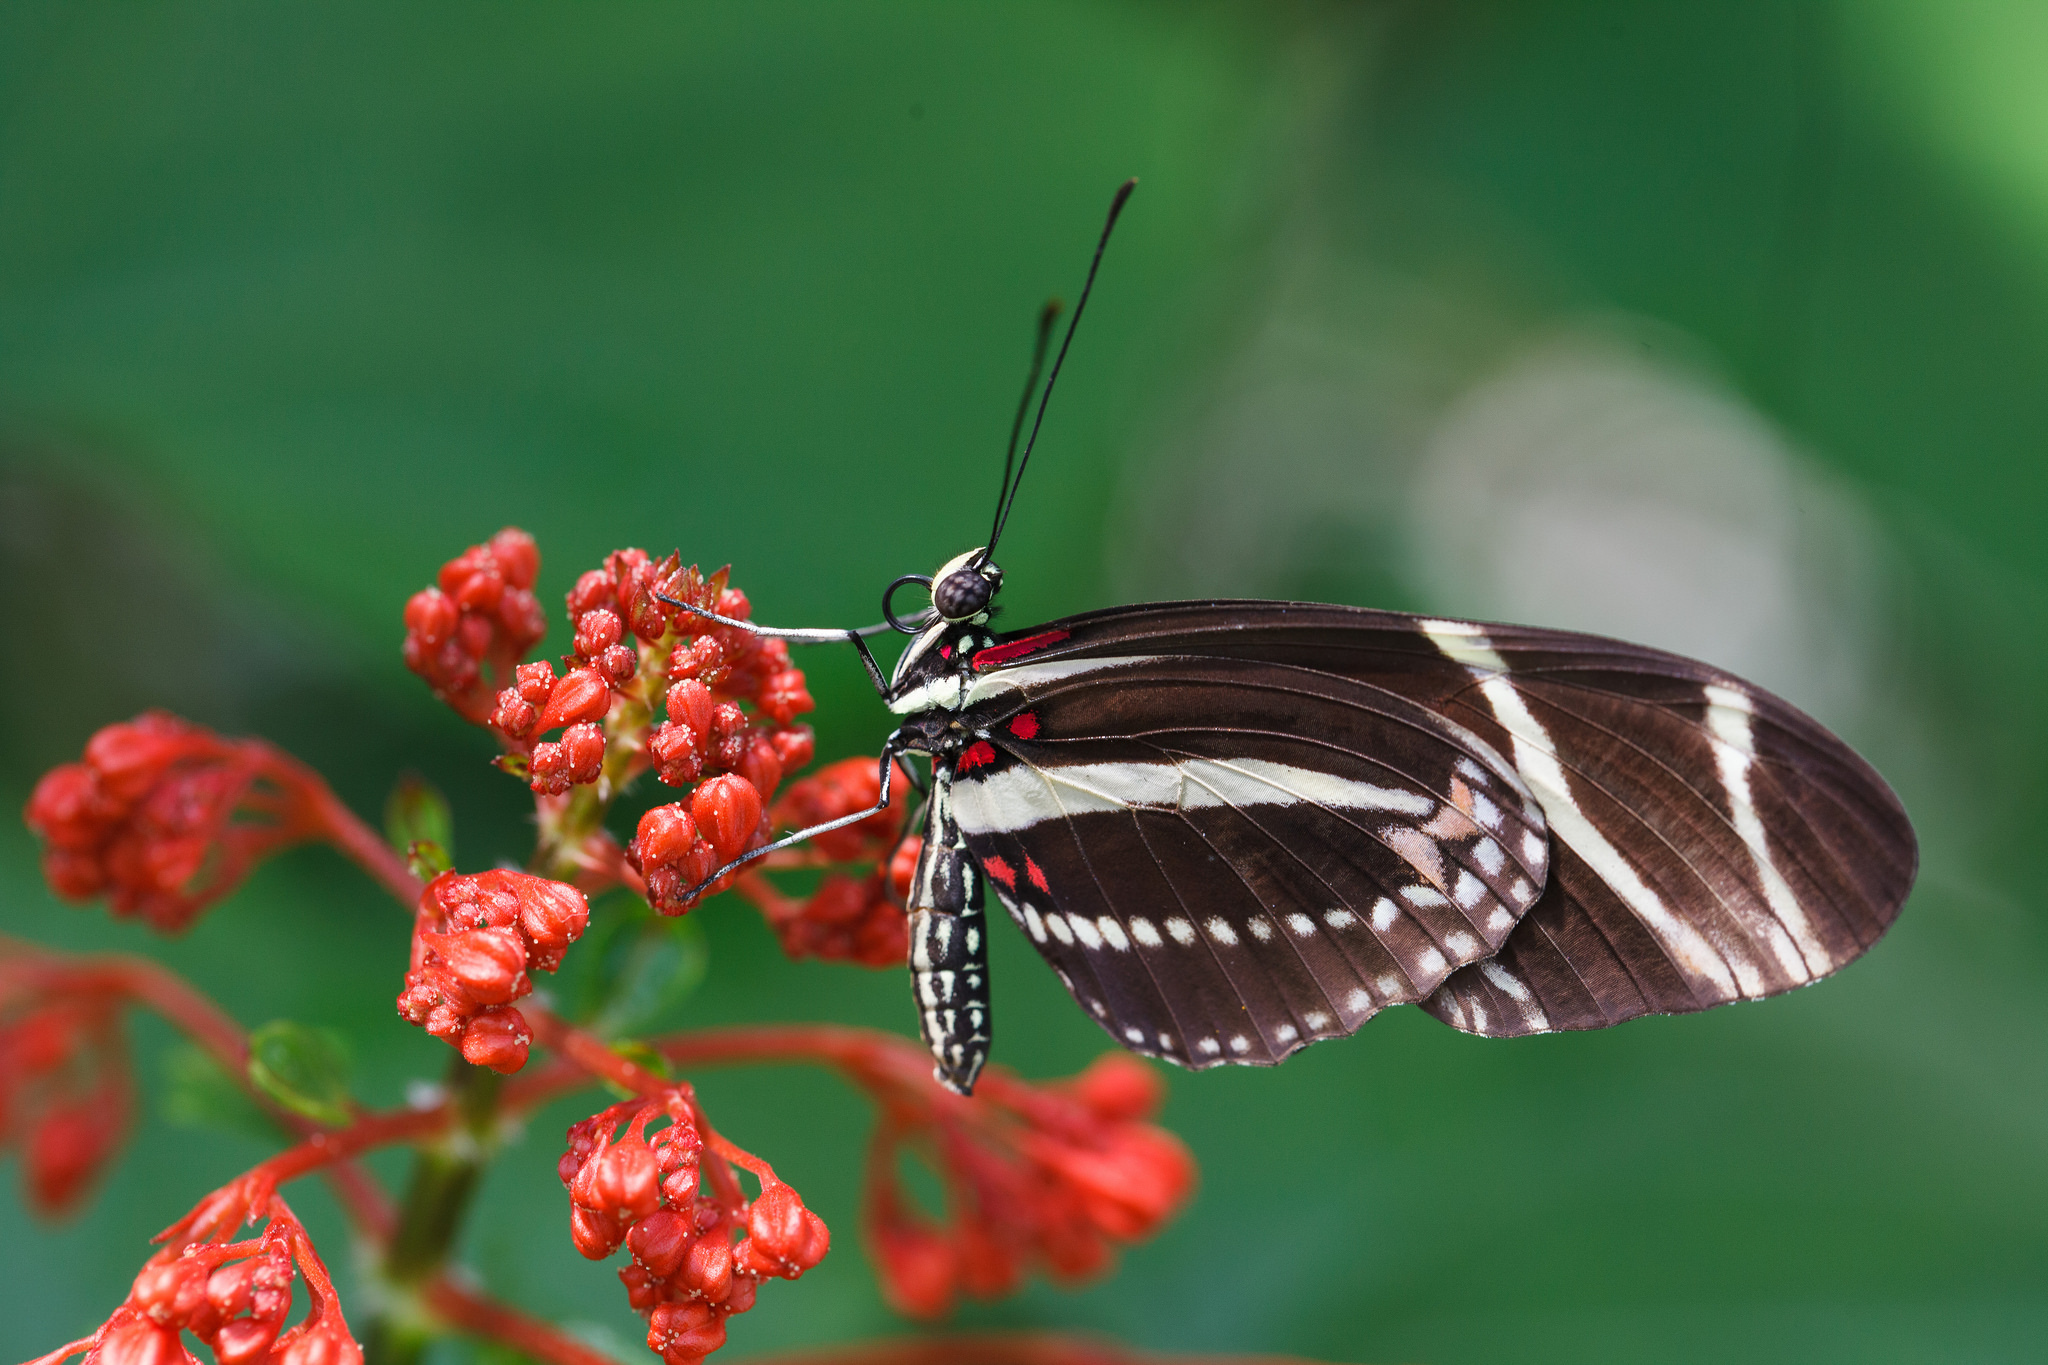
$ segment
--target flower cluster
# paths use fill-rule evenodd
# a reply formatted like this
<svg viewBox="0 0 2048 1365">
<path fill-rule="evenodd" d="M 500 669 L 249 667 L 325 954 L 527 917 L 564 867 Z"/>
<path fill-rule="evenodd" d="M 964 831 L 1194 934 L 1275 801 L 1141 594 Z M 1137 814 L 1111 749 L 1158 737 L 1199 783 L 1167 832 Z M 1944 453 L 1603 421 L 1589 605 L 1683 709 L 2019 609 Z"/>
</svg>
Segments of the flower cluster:
<svg viewBox="0 0 2048 1365">
<path fill-rule="evenodd" d="M 441 567 L 436 585 L 415 594 L 406 604 L 403 656 L 408 668 L 427 681 L 437 695 L 466 718 L 481 725 L 488 718 L 506 674 L 546 633 L 545 613 L 533 592 L 540 564 L 536 543 L 526 532 L 508 526 L 484 544 L 471 547 Z"/>
<path fill-rule="evenodd" d="M 401 1016 L 457 1047 L 468 1062 L 506 1074 L 524 1066 L 533 1036 L 524 1017 L 512 1004 L 532 991 L 531 971 L 556 971 L 568 946 L 581 935 L 588 922 L 588 906 L 582 893 L 566 884 L 515 871 L 495 870 L 469 875 L 446 872 L 434 878 L 421 895 L 416 913 L 410 968 L 397 1002 Z"/>
<path fill-rule="evenodd" d="M 1014 1291 L 1025 1272 L 1039 1267 L 1060 1280 L 1077 1280 L 1107 1268 L 1115 1244 L 1149 1237 L 1177 1212 L 1193 1189 L 1193 1160 L 1174 1136 L 1147 1121 L 1157 1111 L 1162 1088 L 1156 1073 L 1127 1053 L 1105 1055 L 1066 1086 L 1033 1087 L 996 1071 L 985 1077 L 974 1102 L 933 1108 L 921 1115 L 896 1109 L 877 1134 L 869 1166 L 867 1233 L 887 1296 L 897 1309 L 913 1316 L 942 1316 L 960 1294 L 989 1299 Z M 949 1192 L 949 1216 L 941 1223 L 922 1213 L 901 1187 L 898 1156 L 907 1145 L 940 1171 Z"/>
<path fill-rule="evenodd" d="M 138 1275 L 127 1299 L 96 1332 L 30 1364 L 50 1365 L 84 1349 L 88 1365 L 200 1365 L 183 1343 L 187 1331 L 211 1349 L 217 1365 L 361 1365 L 363 1353 L 348 1329 L 328 1275 L 303 1228 L 283 1200 L 272 1193 L 267 1200 L 268 1225 L 259 1237 L 237 1243 L 205 1242 L 171 1246 L 150 1261 Z M 304 1279 L 311 1305 L 304 1319 L 287 1331 L 284 1326 L 293 1305 L 295 1275 Z"/>
<path fill-rule="evenodd" d="M 899 766 L 892 781 L 890 805 L 867 819 L 814 837 L 807 854 L 792 856 L 788 862 L 865 866 L 858 874 L 829 870 L 809 897 L 801 900 L 783 895 L 762 876 L 742 880 L 740 889 L 757 905 L 789 957 L 849 961 L 876 968 L 901 967 L 907 955 L 907 919 L 903 908 L 922 840 L 902 833 L 909 782 Z M 770 826 L 783 830 L 807 828 L 872 808 L 879 798 L 879 767 L 873 759 L 859 757 L 836 762 L 791 785 L 770 813 Z"/>
<path fill-rule="evenodd" d="M 765 1164 L 710 1134 L 687 1088 L 678 1087 L 661 1096 L 625 1101 L 572 1126 L 557 1171 L 571 1195 L 571 1236 L 580 1253 L 595 1261 L 626 1247 L 632 1259 L 619 1273 L 633 1308 L 649 1320 L 648 1345 L 669 1365 L 694 1365 L 725 1342 L 727 1316 L 751 1309 L 763 1278 L 797 1279 L 829 1251 L 829 1230 Z M 762 1191 L 750 1204 L 742 1198 L 728 1161 L 754 1173 Z M 645 1131 L 652 1120 L 668 1120 L 650 1139 Z"/>
<path fill-rule="evenodd" d="M 23 1186 L 30 1205 L 50 1217 L 72 1209 L 121 1144 L 132 1108 L 133 1087 L 117 1002 L 102 995 L 43 990 L 37 985 L 30 958 L 8 945 L 9 957 L 0 970 L 0 1144 L 21 1144 Z"/>
<path fill-rule="evenodd" d="M 87 744 L 82 762 L 52 768 L 35 787 L 24 816 L 43 841 L 46 880 L 61 896 L 78 901 L 104 895 L 116 915 L 139 916 L 164 933 L 181 931 L 205 907 L 232 892 L 258 861 L 280 847 L 324 834 L 322 783 L 294 761 L 263 742 L 230 740 L 165 713 L 152 712 L 99 730 Z"/>
</svg>

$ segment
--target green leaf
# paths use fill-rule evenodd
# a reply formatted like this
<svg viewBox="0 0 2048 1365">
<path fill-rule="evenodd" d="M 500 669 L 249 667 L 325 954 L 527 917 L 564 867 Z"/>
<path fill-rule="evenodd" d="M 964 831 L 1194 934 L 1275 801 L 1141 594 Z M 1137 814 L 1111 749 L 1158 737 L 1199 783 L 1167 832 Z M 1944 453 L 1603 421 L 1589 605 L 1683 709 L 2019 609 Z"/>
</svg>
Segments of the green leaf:
<svg viewBox="0 0 2048 1365">
<path fill-rule="evenodd" d="M 708 946 L 703 932 L 693 919 L 659 917 L 635 900 L 631 908 L 612 918 L 596 942 L 586 946 L 594 966 L 584 981 L 577 1010 L 592 1031 L 609 1038 L 640 1031 L 688 998 L 704 980 L 708 967 Z"/>
<path fill-rule="evenodd" d="M 419 840 L 406 847 L 408 869 L 422 881 L 429 881 L 444 872 L 452 870 L 453 865 L 452 858 L 443 845 L 431 840 Z"/>
<path fill-rule="evenodd" d="M 673 1074 L 667 1060 L 648 1043 L 635 1039 L 613 1041 L 611 1045 L 613 1053 L 665 1079 L 671 1078 Z M 606 1089 L 621 1099 L 633 1098 L 634 1092 L 608 1080 L 604 1082 Z"/>
<path fill-rule="evenodd" d="M 288 1110 L 323 1124 L 336 1125 L 350 1119 L 349 1051 L 345 1038 L 335 1030 L 314 1028 L 288 1020 L 277 1020 L 262 1026 L 250 1034 L 249 1080 L 262 1092 Z"/>
<path fill-rule="evenodd" d="M 159 1106 L 166 1121 L 178 1127 L 241 1135 L 269 1144 L 283 1136 L 276 1122 L 260 1108 L 212 1056 L 189 1042 L 172 1048 L 164 1057 L 165 1084 Z"/>
<path fill-rule="evenodd" d="M 452 814 L 446 798 L 433 786 L 417 776 L 408 774 L 400 779 L 387 798 L 384 817 L 387 839 L 393 848 L 414 857 L 416 845 L 432 845 L 443 861 L 452 864 Z"/>
</svg>

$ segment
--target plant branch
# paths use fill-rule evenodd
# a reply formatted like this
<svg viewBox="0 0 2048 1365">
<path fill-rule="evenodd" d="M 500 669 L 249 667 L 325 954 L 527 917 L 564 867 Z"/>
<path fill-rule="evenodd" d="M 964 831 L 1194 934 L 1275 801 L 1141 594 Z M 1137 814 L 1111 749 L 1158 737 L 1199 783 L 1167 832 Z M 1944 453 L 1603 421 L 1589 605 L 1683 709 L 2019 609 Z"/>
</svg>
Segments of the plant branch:
<svg viewBox="0 0 2048 1365">
<path fill-rule="evenodd" d="M 1164 1354 L 1136 1351 L 1105 1339 L 1054 1333 L 1020 1333 L 933 1336 L 794 1352 L 756 1358 L 758 1365 L 1312 1365 L 1300 1357 L 1264 1355 Z"/>
<path fill-rule="evenodd" d="M 408 913 L 414 910 L 425 887 L 414 875 L 405 857 L 390 847 L 383 837 L 345 805 L 318 774 L 290 759 L 300 795 L 318 821 L 322 836 L 398 900 Z"/>
<path fill-rule="evenodd" d="M 468 1336 L 504 1344 L 546 1365 L 619 1365 L 614 1358 L 571 1337 L 549 1323 L 468 1288 L 444 1274 L 435 1276 L 424 1286 L 423 1299 L 430 1310 L 449 1325 Z"/>
</svg>

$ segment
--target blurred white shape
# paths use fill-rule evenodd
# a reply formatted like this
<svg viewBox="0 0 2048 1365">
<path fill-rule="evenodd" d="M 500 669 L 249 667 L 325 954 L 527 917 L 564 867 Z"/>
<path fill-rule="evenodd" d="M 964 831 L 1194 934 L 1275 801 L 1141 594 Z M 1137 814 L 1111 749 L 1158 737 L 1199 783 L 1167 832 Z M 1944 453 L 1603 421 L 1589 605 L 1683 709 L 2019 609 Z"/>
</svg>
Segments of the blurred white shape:
<svg viewBox="0 0 2048 1365">
<path fill-rule="evenodd" d="M 1864 695 L 1880 563 L 1869 523 L 1853 494 L 1812 471 L 1760 414 L 1701 372 L 1678 364 L 1616 331 L 1584 330 L 1551 337 L 1523 351 L 1449 407 L 1426 445 L 1408 492 L 1409 572 L 1432 605 L 1457 614 L 1598 632 L 1702 658 L 1770 688 L 1836 725 L 1852 721 Z"/>
</svg>

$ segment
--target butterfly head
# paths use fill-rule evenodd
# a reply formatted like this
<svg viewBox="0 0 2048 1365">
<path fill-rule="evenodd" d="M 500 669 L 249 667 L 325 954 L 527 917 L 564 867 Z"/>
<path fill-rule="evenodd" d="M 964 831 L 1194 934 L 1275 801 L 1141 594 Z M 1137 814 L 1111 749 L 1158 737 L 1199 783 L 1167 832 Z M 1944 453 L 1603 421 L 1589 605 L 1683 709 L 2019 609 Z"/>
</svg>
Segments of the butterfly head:
<svg viewBox="0 0 2048 1365">
<path fill-rule="evenodd" d="M 933 576 L 932 599 L 934 608 L 941 619 L 949 623 L 982 622 L 987 619 L 990 604 L 1002 581 L 1002 573 L 999 567 L 985 558 L 985 549 L 977 548 L 955 558 L 941 567 Z"/>
</svg>

